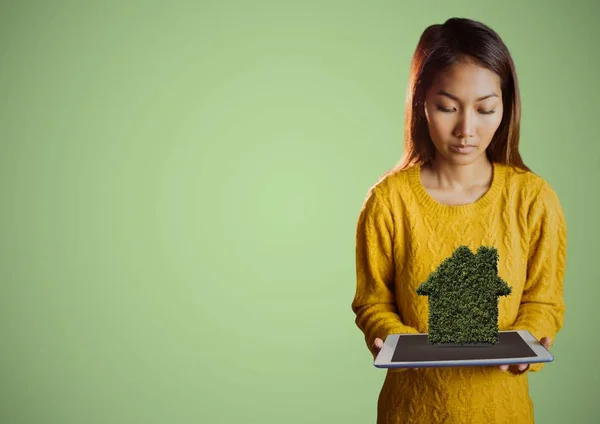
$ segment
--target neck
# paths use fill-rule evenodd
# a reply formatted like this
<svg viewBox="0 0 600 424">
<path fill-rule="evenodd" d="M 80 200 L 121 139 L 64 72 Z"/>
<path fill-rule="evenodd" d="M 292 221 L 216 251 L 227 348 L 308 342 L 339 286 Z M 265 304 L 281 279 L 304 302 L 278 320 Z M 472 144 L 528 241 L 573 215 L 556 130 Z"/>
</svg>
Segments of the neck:
<svg viewBox="0 0 600 424">
<path fill-rule="evenodd" d="M 487 185 L 491 181 L 493 170 L 492 164 L 485 154 L 472 164 L 464 165 L 454 165 L 437 157 L 431 162 L 429 166 L 436 181 L 439 188 L 457 191 L 465 190 L 475 186 Z"/>
</svg>

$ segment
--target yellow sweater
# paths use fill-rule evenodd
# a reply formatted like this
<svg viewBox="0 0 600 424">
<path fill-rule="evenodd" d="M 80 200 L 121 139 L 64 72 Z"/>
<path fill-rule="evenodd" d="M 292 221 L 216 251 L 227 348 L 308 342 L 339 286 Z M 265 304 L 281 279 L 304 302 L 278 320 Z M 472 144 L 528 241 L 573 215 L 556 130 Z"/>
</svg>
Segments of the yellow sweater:
<svg viewBox="0 0 600 424">
<path fill-rule="evenodd" d="M 499 298 L 499 312 L 498 325 L 500 330 L 526 329 L 538 339 L 547 336 L 553 343 L 556 333 L 562 328 L 564 318 L 563 283 L 566 261 L 566 224 L 559 200 L 549 184 L 535 174 L 495 163 L 493 179 L 489 190 L 473 204 L 453 206 L 440 204 L 427 194 L 421 183 L 419 166 L 389 174 L 372 187 L 365 201 L 358 220 L 356 254 L 357 284 L 352 309 L 356 315 L 356 325 L 364 333 L 366 343 L 371 352 L 374 339 L 397 333 L 426 333 L 428 329 L 428 298 L 417 295 L 415 290 L 439 264 L 460 245 L 468 245 L 474 252 L 480 245 L 493 245 L 499 250 L 498 275 L 512 287 L 512 295 Z M 471 367 L 388 370 L 378 401 L 378 423 L 408 423 L 439 424 L 444 423 L 509 424 L 533 423 L 533 408 L 528 391 L 528 372 L 542 369 L 542 364 L 531 365 L 529 371 L 518 375 L 495 367 Z"/>
</svg>

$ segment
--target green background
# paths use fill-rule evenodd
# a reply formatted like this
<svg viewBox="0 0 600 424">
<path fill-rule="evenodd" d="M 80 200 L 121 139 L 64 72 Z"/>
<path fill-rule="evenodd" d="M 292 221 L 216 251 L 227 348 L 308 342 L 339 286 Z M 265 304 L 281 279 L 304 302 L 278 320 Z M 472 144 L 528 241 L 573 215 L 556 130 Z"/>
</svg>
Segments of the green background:
<svg viewBox="0 0 600 424">
<path fill-rule="evenodd" d="M 529 378 L 538 423 L 595 423 L 600 413 L 599 327 L 597 311 L 600 294 L 597 261 L 600 150 L 597 131 L 600 91 L 597 80 L 600 7 L 591 1 L 549 6 L 542 2 L 246 1 L 231 2 L 3 1 L 0 7 L 0 231 L 0 422 L 5 424 L 140 423 L 374 423 L 376 399 L 385 373 L 373 367 L 350 307 L 355 288 L 354 235 L 357 214 L 369 187 L 402 156 L 404 100 L 410 59 L 422 30 L 455 15 L 484 21 L 498 31 L 515 57 L 523 95 L 522 152 L 527 164 L 551 183 L 562 200 L 569 229 L 568 264 L 565 286 L 567 321 L 554 346 L 555 362 Z"/>
</svg>

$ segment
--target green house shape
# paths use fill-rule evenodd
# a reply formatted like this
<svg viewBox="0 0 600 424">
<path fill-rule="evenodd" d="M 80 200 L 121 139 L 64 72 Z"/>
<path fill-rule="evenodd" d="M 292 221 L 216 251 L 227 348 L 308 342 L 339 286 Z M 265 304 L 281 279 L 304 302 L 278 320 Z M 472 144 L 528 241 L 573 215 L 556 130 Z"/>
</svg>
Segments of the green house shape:
<svg viewBox="0 0 600 424">
<path fill-rule="evenodd" d="M 498 276 L 498 253 L 495 247 L 480 246 L 475 254 L 465 245 L 457 247 L 452 255 L 443 261 L 416 290 L 418 295 L 428 296 L 429 307 L 428 326 L 428 342 L 432 344 L 474 345 L 481 344 L 496 344 L 498 340 L 498 297 L 511 295 L 512 288 Z"/>
</svg>

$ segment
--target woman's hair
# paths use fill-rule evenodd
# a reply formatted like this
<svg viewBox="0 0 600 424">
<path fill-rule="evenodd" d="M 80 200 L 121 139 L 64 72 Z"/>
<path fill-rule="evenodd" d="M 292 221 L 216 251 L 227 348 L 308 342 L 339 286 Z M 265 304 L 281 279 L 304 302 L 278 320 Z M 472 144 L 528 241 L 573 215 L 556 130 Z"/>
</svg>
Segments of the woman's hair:
<svg viewBox="0 0 600 424">
<path fill-rule="evenodd" d="M 519 141 L 521 109 L 519 88 L 514 64 L 508 49 L 497 33 L 487 26 L 479 22 L 463 18 L 450 18 L 443 24 L 432 25 L 425 29 L 418 43 L 412 60 L 406 102 L 404 145 L 404 156 L 394 169 L 401 170 L 414 165 L 430 162 L 434 158 L 435 148 L 429 134 L 424 108 L 425 96 L 438 72 L 458 62 L 466 60 L 488 69 L 497 74 L 501 81 L 502 97 L 504 113 L 499 127 L 486 151 L 490 161 L 514 166 L 526 171 L 531 171 L 523 162 L 518 149 Z"/>
</svg>

